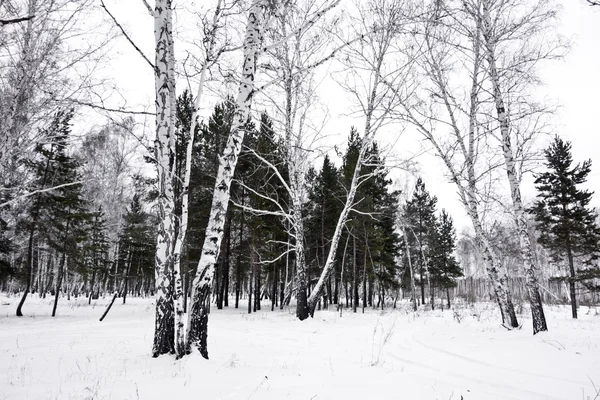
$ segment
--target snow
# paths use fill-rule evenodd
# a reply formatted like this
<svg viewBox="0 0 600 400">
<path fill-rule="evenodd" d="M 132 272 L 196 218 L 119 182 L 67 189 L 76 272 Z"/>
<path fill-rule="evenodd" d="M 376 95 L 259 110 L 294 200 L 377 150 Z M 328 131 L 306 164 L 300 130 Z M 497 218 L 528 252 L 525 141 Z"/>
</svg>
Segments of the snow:
<svg viewBox="0 0 600 400">
<path fill-rule="evenodd" d="M 498 324 L 497 307 L 491 304 L 459 305 L 454 310 L 409 312 L 410 304 L 404 302 L 398 309 L 354 314 L 345 310 L 342 319 L 336 311 L 317 311 L 314 318 L 300 323 L 294 316 L 294 308 L 273 312 L 265 305 L 265 310 L 249 315 L 245 307 L 238 309 L 212 310 L 209 325 L 209 361 L 196 354 L 178 361 L 172 356 L 151 357 L 154 316 L 153 300 L 132 298 L 124 305 L 117 301 L 103 323 L 98 320 L 110 298 L 98 300 L 88 307 L 86 299 L 61 299 L 56 319 L 51 317 L 51 300 L 31 296 L 24 306 L 25 318 L 13 316 L 19 298 L 2 295 L 0 299 L 0 399 L 162 399 L 171 400 L 187 398 L 218 399 L 437 399 L 444 400 L 527 399 L 600 399 L 600 311 L 580 307 L 581 320 L 570 320 L 568 307 L 545 306 L 550 331 L 531 336 L 531 320 L 526 314 L 519 317 L 524 326 L 521 330 L 508 331 Z"/>
</svg>

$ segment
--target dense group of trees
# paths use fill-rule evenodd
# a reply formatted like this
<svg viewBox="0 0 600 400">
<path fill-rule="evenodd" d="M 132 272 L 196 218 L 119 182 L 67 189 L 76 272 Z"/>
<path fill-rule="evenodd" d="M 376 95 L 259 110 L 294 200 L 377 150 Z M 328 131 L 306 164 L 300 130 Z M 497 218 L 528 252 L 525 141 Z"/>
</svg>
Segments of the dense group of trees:
<svg viewBox="0 0 600 400">
<path fill-rule="evenodd" d="M 573 166 L 570 144 L 558 138 L 545 150 L 546 170 L 536 169 L 537 201 L 528 207 L 521 193 L 525 175 L 536 160 L 543 126 L 552 110 L 532 98 L 538 64 L 562 55 L 563 43 L 552 29 L 556 14 L 547 1 L 519 4 L 512 0 L 424 1 L 372 0 L 356 3 L 351 13 L 334 15 L 342 1 L 217 0 L 201 14 L 202 36 L 182 61 L 174 47 L 188 43 L 179 38 L 171 0 L 156 0 L 153 8 L 144 0 L 154 24 L 154 60 L 146 56 L 104 1 L 97 10 L 90 0 L 0 2 L 0 11 L 7 13 L 0 30 L 3 78 L 0 82 L 0 286 L 22 294 L 16 313 L 23 316 L 28 294 L 54 295 L 53 317 L 61 295 L 111 298 L 154 295 L 157 303 L 153 356 L 174 352 L 179 358 L 197 348 L 206 358 L 209 308 L 240 307 L 246 299 L 248 312 L 258 311 L 268 298 L 272 310 L 295 301 L 297 318 L 304 321 L 318 309 L 396 306 L 399 299 L 410 297 L 413 307 L 451 307 L 451 290 L 473 263 L 483 268 L 505 328 L 519 327 L 506 272 L 520 276 L 532 316 L 534 334 L 547 328 L 542 302 L 542 279 L 551 278 L 568 284 L 573 317 L 577 318 L 577 297 L 581 291 L 598 291 L 600 230 L 596 211 L 590 207 L 592 193 L 581 188 L 591 171 L 591 161 Z M 396 138 L 399 125 L 415 128 L 442 163 L 474 230 L 457 240 L 453 220 L 418 177 L 414 188 L 400 192 L 389 177 L 402 163 L 392 162 L 381 130 Z M 108 107 L 101 89 L 109 86 L 97 71 L 113 31 L 84 27 L 90 18 L 106 18 L 139 55 L 154 77 L 155 112 Z M 339 69 L 334 74 L 362 128 L 351 128 L 345 143 L 338 142 L 333 153 L 318 122 L 323 113 L 318 94 L 319 67 L 331 62 Z M 92 127 L 84 117 L 90 108 L 100 110 L 109 121 Z M 151 139 L 144 135 L 148 117 L 156 125 Z M 94 40 L 79 40 L 89 30 Z"/>
</svg>

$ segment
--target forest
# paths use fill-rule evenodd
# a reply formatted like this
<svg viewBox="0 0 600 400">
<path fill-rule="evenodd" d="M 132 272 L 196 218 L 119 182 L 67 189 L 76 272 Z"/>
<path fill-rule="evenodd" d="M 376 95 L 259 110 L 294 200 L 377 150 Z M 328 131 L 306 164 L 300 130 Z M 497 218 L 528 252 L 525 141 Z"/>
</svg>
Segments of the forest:
<svg viewBox="0 0 600 400">
<path fill-rule="evenodd" d="M 135 299 L 150 299 L 154 317 L 152 338 L 146 339 L 153 358 L 169 353 L 177 360 L 198 352 L 208 360 L 212 315 L 224 309 L 239 309 L 248 314 L 292 310 L 295 318 L 308 325 L 321 313 L 410 312 L 416 314 L 454 309 L 455 304 L 491 303 L 502 331 L 527 330 L 528 335 L 553 330 L 547 307 L 561 305 L 561 315 L 580 319 L 583 307 L 597 307 L 600 301 L 600 220 L 588 179 L 594 176 L 591 159 L 577 159 L 567 132 L 557 129 L 555 104 L 539 96 L 543 68 L 567 57 L 571 44 L 556 29 L 562 8 L 548 0 L 216 0 L 196 5 L 171 0 L 137 1 L 134 5 L 105 0 L 0 0 L 0 228 L 0 291 L 11 299 L 11 316 L 28 317 L 30 303 L 47 299 L 50 316 L 58 319 L 73 299 L 89 306 L 101 304 L 94 318 L 109 321 L 114 309 Z M 600 19 L 598 2 L 581 0 L 579 4 Z M 112 75 L 128 74 L 122 87 Z M 150 94 L 144 103 L 136 91 Z M 436 187 L 442 179 L 451 189 Z M 446 206 L 450 197 L 459 207 Z M 114 61 L 127 55 L 125 64 Z"/>
</svg>

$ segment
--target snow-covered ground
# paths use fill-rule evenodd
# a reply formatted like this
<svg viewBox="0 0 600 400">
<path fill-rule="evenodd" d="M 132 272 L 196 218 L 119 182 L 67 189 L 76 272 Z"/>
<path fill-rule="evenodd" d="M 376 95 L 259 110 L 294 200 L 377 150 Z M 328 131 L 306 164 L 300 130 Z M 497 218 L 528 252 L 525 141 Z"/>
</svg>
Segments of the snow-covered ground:
<svg viewBox="0 0 600 400">
<path fill-rule="evenodd" d="M 173 356 L 150 357 L 154 317 L 152 300 L 130 298 L 125 306 L 117 302 L 104 322 L 97 321 L 109 299 L 101 299 L 89 307 L 85 299 L 60 300 L 57 318 L 50 317 L 51 301 L 31 296 L 24 307 L 25 318 L 16 318 L 14 313 L 18 298 L 1 295 L 0 300 L 0 399 L 116 399 L 166 400 L 189 399 L 403 399 L 452 400 L 517 399 L 600 400 L 600 311 L 581 307 L 581 320 L 570 320 L 567 307 L 545 307 L 551 332 L 531 336 L 531 319 L 522 315 L 523 329 L 509 332 L 498 324 L 497 309 L 491 304 L 458 307 L 453 311 L 421 311 L 416 315 L 407 311 L 404 305 L 397 310 L 369 311 L 365 314 L 344 312 L 342 319 L 335 311 L 319 311 L 313 319 L 302 322 L 296 321 L 292 310 L 270 312 L 270 308 L 248 316 L 244 309 L 213 310 L 210 317 L 209 334 L 210 361 L 195 355 L 176 361 Z"/>
</svg>

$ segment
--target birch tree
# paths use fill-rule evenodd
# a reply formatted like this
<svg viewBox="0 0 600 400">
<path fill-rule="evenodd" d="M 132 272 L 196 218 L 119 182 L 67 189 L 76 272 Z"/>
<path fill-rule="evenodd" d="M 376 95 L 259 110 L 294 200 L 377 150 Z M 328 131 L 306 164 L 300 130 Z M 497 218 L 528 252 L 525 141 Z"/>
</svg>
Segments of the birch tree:
<svg viewBox="0 0 600 400">
<path fill-rule="evenodd" d="M 223 230 L 233 176 L 245 134 L 244 127 L 249 116 L 255 88 L 255 76 L 257 72 L 257 59 L 268 46 L 272 48 L 282 45 L 290 38 L 286 37 L 280 41 L 267 46 L 263 44 L 266 30 L 269 26 L 273 15 L 285 12 L 288 3 L 263 0 L 254 0 L 250 6 L 243 46 L 243 64 L 236 104 L 236 111 L 229 138 L 220 160 L 208 225 L 200 259 L 193 284 L 187 331 L 186 352 L 190 353 L 193 347 L 198 348 L 203 357 L 208 358 L 207 341 L 209 298 L 217 257 L 223 235 Z M 325 13 L 339 4 L 341 0 L 336 0 L 319 10 L 292 34 L 308 29 Z"/>
<path fill-rule="evenodd" d="M 369 165 L 368 151 L 372 146 L 376 132 L 389 121 L 390 113 L 398 104 L 399 97 L 393 88 L 404 76 L 406 63 L 393 54 L 393 45 L 404 31 L 410 10 L 407 3 L 402 0 L 373 0 L 358 5 L 358 17 L 349 21 L 352 27 L 366 33 L 361 39 L 348 47 L 345 61 L 348 74 L 342 85 L 358 104 L 359 115 L 364 119 L 364 129 L 357 161 L 344 206 L 339 217 L 331 242 L 329 253 L 322 272 L 308 299 L 308 310 L 310 315 L 314 315 L 315 309 L 326 282 L 333 269 L 341 235 L 349 215 L 353 211 L 358 187 L 372 176 L 361 175 L 361 170 L 364 165 Z"/>
<path fill-rule="evenodd" d="M 257 59 L 260 53 L 267 24 L 271 15 L 274 11 L 273 6 L 267 1 L 255 0 L 249 10 L 247 27 L 243 46 L 244 56 L 241 81 L 237 98 L 235 115 L 230 134 L 225 148 L 220 160 L 209 220 L 205 235 L 205 239 L 196 275 L 193 282 L 189 312 L 187 332 L 186 353 L 191 353 L 193 347 L 198 349 L 204 358 L 208 358 L 207 341 L 208 315 L 210 298 L 209 296 L 219 249 L 222 238 L 226 212 L 229 200 L 229 190 L 245 133 L 244 126 L 250 114 L 250 110 L 253 94 Z"/>
<path fill-rule="evenodd" d="M 273 42 L 282 44 L 269 50 L 267 61 L 272 68 L 272 73 L 266 72 L 272 84 L 268 91 L 263 90 L 262 94 L 267 98 L 268 103 L 274 110 L 275 119 L 283 133 L 288 182 L 284 181 L 282 171 L 275 171 L 289 195 L 290 202 L 286 205 L 278 201 L 278 207 L 289 228 L 289 232 L 294 248 L 296 272 L 295 276 L 297 305 L 296 314 L 300 320 L 308 317 L 307 299 L 308 293 L 305 235 L 305 217 L 304 206 L 307 193 L 305 178 L 315 154 L 319 154 L 319 142 L 322 138 L 321 129 L 311 121 L 310 114 L 318 104 L 317 86 L 315 78 L 315 69 L 330 57 L 328 41 L 332 38 L 325 31 L 325 22 L 323 18 L 318 28 L 308 31 L 300 28 L 317 12 L 321 4 L 317 1 L 310 1 L 290 7 L 286 12 L 276 16 L 272 38 Z M 271 170 L 277 166 L 270 164 Z"/>
<path fill-rule="evenodd" d="M 0 66 L 3 71 L 0 81 L 0 176 L 2 189 L 12 189 L 17 196 L 26 186 L 28 181 L 22 174 L 22 161 L 32 152 L 40 138 L 39 131 L 59 109 L 70 106 L 68 102 L 87 97 L 103 80 L 91 74 L 103 59 L 106 46 L 113 35 L 98 22 L 93 22 L 93 0 L 19 0 L 1 5 L 4 21 L 0 27 Z"/>
<path fill-rule="evenodd" d="M 520 95 L 513 85 L 520 84 L 526 90 L 531 72 L 520 73 L 520 70 L 533 68 L 534 64 L 546 59 L 555 57 L 554 48 L 545 46 L 530 52 L 528 41 L 535 40 L 535 35 L 544 30 L 555 14 L 554 10 L 547 9 L 546 2 L 536 2 L 526 8 L 517 0 L 478 0 L 477 4 L 463 5 L 481 27 L 481 34 L 489 78 L 503 152 L 506 171 L 512 201 L 513 215 L 518 231 L 522 261 L 526 277 L 526 286 L 532 314 L 534 334 L 548 329 L 546 322 L 537 280 L 537 267 L 528 230 L 528 225 L 522 199 L 519 174 L 514 146 L 512 142 L 516 128 L 511 120 L 511 113 L 519 114 L 518 106 L 511 109 L 507 103 L 508 96 L 515 96 L 508 91 L 517 91 L 516 96 Z M 502 65 L 501 57 L 510 59 Z"/>
<path fill-rule="evenodd" d="M 470 23 L 458 14 L 450 12 L 439 2 L 424 11 L 423 26 L 414 32 L 415 44 L 411 53 L 420 68 L 413 78 L 398 89 L 402 105 L 395 115 L 411 123 L 431 145 L 435 154 L 439 157 L 445 166 L 450 179 L 456 186 L 459 198 L 473 225 L 477 245 L 486 263 L 487 271 L 501 310 L 503 324 L 508 328 L 518 327 L 518 323 L 512 302 L 504 281 L 499 259 L 491 245 L 485 229 L 485 214 L 490 202 L 485 196 L 489 189 L 490 175 L 502 162 L 487 146 L 486 127 L 479 123 L 483 105 L 483 54 L 480 34 L 469 34 L 481 31 L 481 24 L 477 21 Z M 461 87 L 462 82 L 469 82 L 468 91 L 464 96 Z M 418 84 L 421 75 L 427 78 L 424 85 Z M 447 22 L 440 22 L 443 17 L 449 18 Z"/>
<path fill-rule="evenodd" d="M 174 203 L 172 162 L 173 158 L 175 129 L 175 109 L 174 105 L 175 87 L 172 24 L 172 0 L 156 0 L 154 12 L 155 56 L 154 70 L 155 76 L 156 106 L 156 134 L 154 154 L 157 165 L 158 179 L 158 197 L 157 201 L 159 212 L 155 267 L 156 291 L 156 312 L 154 341 L 152 353 L 154 357 L 167 353 L 175 353 L 174 339 L 175 335 L 175 328 L 173 294 L 173 249 L 175 238 Z"/>
</svg>

